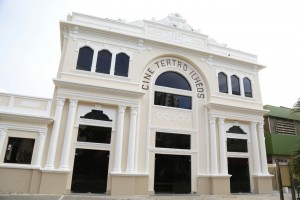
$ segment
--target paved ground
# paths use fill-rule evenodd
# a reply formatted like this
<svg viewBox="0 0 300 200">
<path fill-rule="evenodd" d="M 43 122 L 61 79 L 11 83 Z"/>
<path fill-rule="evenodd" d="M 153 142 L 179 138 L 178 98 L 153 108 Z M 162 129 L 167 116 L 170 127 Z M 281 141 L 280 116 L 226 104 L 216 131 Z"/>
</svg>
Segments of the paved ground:
<svg viewBox="0 0 300 200">
<path fill-rule="evenodd" d="M 230 195 L 200 195 L 202 196 L 194 195 L 176 195 L 170 196 L 164 195 L 142 196 L 125 196 L 113 197 L 104 195 L 86 194 L 82 195 L 78 194 L 62 195 L 40 195 L 18 194 L 0 194 L 0 200 L 225 200 L 280 200 L 280 197 L 278 193 L 272 193 L 274 194 L 262 195 L 252 194 Z M 291 200 L 291 194 L 285 194 L 284 200 Z"/>
</svg>

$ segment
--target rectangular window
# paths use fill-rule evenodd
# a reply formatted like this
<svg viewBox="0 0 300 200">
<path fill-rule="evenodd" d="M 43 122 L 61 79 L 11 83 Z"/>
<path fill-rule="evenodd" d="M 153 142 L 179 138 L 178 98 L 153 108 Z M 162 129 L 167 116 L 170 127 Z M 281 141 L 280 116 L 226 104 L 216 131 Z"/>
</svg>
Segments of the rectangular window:
<svg viewBox="0 0 300 200">
<path fill-rule="evenodd" d="M 190 135 L 181 134 L 167 133 L 157 132 L 156 135 L 156 147 L 166 148 L 183 149 L 190 149 L 191 147 Z"/>
<path fill-rule="evenodd" d="M 228 138 L 227 141 L 227 151 L 230 152 L 248 152 L 247 144 L 247 140 L 243 139 L 234 139 Z"/>
<path fill-rule="evenodd" d="M 156 91 L 155 94 L 154 104 L 156 105 L 160 105 L 170 107 L 174 107 L 186 109 L 192 109 L 192 103 L 191 99 L 193 99 L 189 96 L 186 96 L 174 94 L 161 92 Z"/>
<path fill-rule="evenodd" d="M 35 140 L 36 139 L 19 138 L 13 137 L 9 137 L 4 160 L 4 163 L 8 163 L 27 164 L 31 164 L 32 157 Z"/>
<path fill-rule="evenodd" d="M 83 142 L 102 143 L 110 144 L 111 140 L 111 128 L 105 127 L 90 126 L 84 125 L 80 125 L 79 128 L 78 134 L 77 141 Z"/>
</svg>

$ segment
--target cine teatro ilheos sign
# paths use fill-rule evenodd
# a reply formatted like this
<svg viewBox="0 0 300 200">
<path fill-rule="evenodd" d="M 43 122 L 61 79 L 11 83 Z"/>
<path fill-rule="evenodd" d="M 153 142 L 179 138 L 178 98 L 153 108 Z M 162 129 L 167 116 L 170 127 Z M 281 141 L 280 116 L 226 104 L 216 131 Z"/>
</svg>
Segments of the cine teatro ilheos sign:
<svg viewBox="0 0 300 200">
<path fill-rule="evenodd" d="M 180 69 L 181 70 L 192 79 L 194 84 L 197 89 L 197 97 L 200 98 L 205 98 L 204 92 L 204 88 L 203 83 L 199 75 L 191 66 L 184 62 L 176 59 L 163 59 L 156 61 L 152 66 L 147 68 L 144 73 L 143 75 L 142 82 L 142 89 L 145 90 L 149 90 L 149 85 L 153 76 L 154 73 L 158 70 L 165 67 Z"/>
</svg>

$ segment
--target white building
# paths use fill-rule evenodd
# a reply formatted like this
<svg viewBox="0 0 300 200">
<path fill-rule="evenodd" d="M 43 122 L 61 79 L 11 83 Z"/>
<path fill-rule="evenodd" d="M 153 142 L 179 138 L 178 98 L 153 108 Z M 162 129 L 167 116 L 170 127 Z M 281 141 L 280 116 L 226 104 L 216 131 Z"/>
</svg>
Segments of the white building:
<svg viewBox="0 0 300 200">
<path fill-rule="evenodd" d="M 53 100 L 27 97 L 0 93 L 0 192 L 45 193 L 61 193 L 80 192 L 105 193 L 113 195 L 124 195 L 170 193 L 225 194 L 240 192 L 267 193 L 272 192 L 271 177 L 268 173 L 263 128 L 263 115 L 265 111 L 262 105 L 258 72 L 265 67 L 257 63 L 257 56 L 251 54 L 228 48 L 194 29 L 178 14 L 171 14 L 167 18 L 156 21 L 138 21 L 130 23 L 98 18 L 77 13 L 73 13 L 67 20 L 60 23 L 62 56 L 57 76 L 54 80 L 55 88 Z"/>
</svg>

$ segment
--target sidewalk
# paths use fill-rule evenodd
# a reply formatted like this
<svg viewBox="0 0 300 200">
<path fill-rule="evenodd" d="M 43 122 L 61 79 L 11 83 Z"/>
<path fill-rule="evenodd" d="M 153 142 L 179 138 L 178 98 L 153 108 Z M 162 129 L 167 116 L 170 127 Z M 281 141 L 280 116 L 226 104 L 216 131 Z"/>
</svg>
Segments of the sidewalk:
<svg viewBox="0 0 300 200">
<path fill-rule="evenodd" d="M 168 195 L 138 196 L 110 196 L 94 194 L 79 194 L 57 195 L 51 195 L 33 194 L 35 195 L 29 194 L 0 194 L 0 200 L 225 200 L 279 200 L 280 198 L 278 191 L 271 194 L 250 194 L 228 195 L 200 195 L 202 196 L 195 195 L 171 195 L 173 196 Z M 291 194 L 284 194 L 284 200 L 292 200 Z"/>
</svg>

